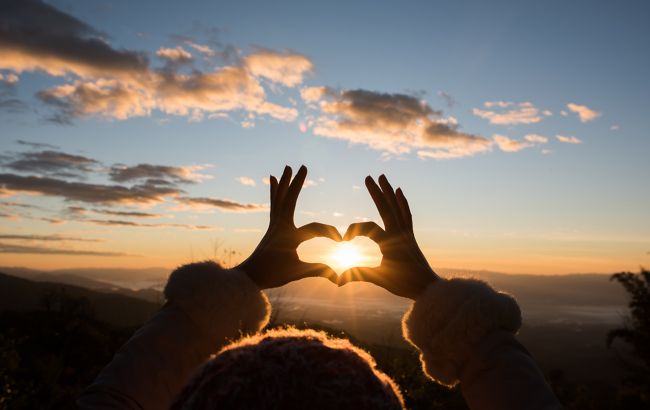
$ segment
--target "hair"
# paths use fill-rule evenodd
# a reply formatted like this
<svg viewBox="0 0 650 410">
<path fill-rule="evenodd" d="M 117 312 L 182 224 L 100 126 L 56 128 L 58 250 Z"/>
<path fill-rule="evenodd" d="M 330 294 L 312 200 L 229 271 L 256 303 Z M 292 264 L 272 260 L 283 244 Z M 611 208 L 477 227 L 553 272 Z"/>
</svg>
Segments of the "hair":
<svg viewBox="0 0 650 410">
<path fill-rule="evenodd" d="M 352 345 L 348 340 L 330 337 L 326 333 L 313 330 L 300 330 L 290 327 L 271 330 L 244 338 L 224 348 L 198 369 L 172 406 L 172 410 L 191 409 L 292 409 L 365 409 L 392 410 L 404 408 L 403 399 L 394 381 L 388 376 L 377 369 L 374 359 L 366 352 Z"/>
</svg>

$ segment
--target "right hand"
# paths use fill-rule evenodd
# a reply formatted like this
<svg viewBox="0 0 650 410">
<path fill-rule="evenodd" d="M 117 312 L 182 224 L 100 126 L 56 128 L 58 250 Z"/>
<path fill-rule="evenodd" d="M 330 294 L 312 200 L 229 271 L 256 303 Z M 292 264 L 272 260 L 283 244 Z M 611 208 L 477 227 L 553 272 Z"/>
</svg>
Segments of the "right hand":
<svg viewBox="0 0 650 410">
<path fill-rule="evenodd" d="M 358 267 L 347 270 L 340 276 L 338 282 L 340 286 L 352 281 L 366 281 L 379 285 L 395 295 L 415 299 L 431 283 L 441 278 L 432 270 L 418 245 L 414 235 L 412 217 L 408 203 L 400 187 L 395 192 L 385 176 L 381 175 L 378 179 L 381 189 L 369 175 L 364 181 L 384 223 L 385 230 L 373 222 L 354 223 L 349 226 L 343 240 L 350 240 L 357 236 L 366 236 L 377 243 L 383 255 L 380 267 Z"/>
</svg>

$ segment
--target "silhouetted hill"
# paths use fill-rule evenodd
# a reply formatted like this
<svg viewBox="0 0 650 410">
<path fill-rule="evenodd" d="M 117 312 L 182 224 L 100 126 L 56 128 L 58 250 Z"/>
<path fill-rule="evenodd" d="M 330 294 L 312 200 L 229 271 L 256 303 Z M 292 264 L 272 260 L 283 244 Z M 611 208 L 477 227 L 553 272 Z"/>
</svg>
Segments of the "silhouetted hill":
<svg viewBox="0 0 650 410">
<path fill-rule="evenodd" d="M 153 288 L 144 288 L 136 289 L 129 287 L 124 287 L 105 281 L 94 279 L 90 277 L 81 270 L 77 273 L 71 273 L 65 270 L 53 271 L 46 272 L 24 268 L 0 268 L 1 271 L 10 275 L 38 282 L 48 282 L 66 284 L 93 290 L 104 293 L 114 293 L 136 298 L 159 304 L 163 302 L 164 298 L 161 291 Z M 123 274 L 124 269 L 121 269 L 119 274 Z"/>
<path fill-rule="evenodd" d="M 171 271 L 170 269 L 157 267 L 140 269 L 120 268 L 85 268 L 63 269 L 47 271 L 36 270 L 20 267 L 0 267 L 0 272 L 4 272 L 16 276 L 30 278 L 39 274 L 60 276 L 62 275 L 67 276 L 82 277 L 94 281 L 106 283 L 116 286 L 134 289 L 138 289 L 152 287 L 156 286 L 161 287 L 166 281 Z"/>
<path fill-rule="evenodd" d="M 59 283 L 43 282 L 38 282 L 0 273 L 0 311 L 15 311 L 22 312 L 43 309 L 43 299 L 49 294 L 64 292 L 69 296 L 86 298 L 90 302 L 97 319 L 102 320 L 117 326 L 134 326 L 142 324 L 159 308 L 158 304 L 116 293 L 99 292 L 77 286 Z"/>
</svg>

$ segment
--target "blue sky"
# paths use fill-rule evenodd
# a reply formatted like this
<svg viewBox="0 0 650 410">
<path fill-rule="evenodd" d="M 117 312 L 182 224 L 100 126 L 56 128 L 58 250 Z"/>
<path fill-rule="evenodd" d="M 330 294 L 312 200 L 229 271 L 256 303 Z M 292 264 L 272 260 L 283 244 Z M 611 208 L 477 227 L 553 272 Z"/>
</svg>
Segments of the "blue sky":
<svg viewBox="0 0 650 410">
<path fill-rule="evenodd" d="M 308 165 L 313 185 L 305 188 L 300 200 L 299 224 L 317 220 L 344 228 L 362 218 L 379 219 L 363 186 L 364 176 L 386 173 L 396 186 L 402 186 L 412 206 L 419 241 L 433 266 L 496 270 L 523 273 L 609 272 L 646 265 L 650 256 L 650 219 L 647 215 L 650 142 L 648 137 L 650 82 L 647 78 L 650 6 L 645 2 L 236 2 L 200 2 L 52 1 L 47 4 L 95 29 L 83 35 L 100 38 L 117 53 L 128 50 L 147 54 L 147 75 L 155 75 L 167 64 L 180 76 L 242 66 L 264 90 L 264 100 L 295 112 L 291 118 L 253 113 L 251 108 L 202 110 L 200 121 L 186 113 L 161 110 L 163 97 L 147 112 L 119 118 L 110 109 L 96 110 L 89 100 L 73 107 L 70 97 L 38 98 L 35 94 L 61 86 L 108 79 L 148 93 L 150 85 L 135 85 L 110 70 L 90 75 L 69 58 L 61 58 L 62 76 L 48 71 L 47 50 L 27 51 L 20 36 L 0 43 L 0 72 L 5 80 L 3 98 L 21 100 L 20 109 L 2 109 L 0 139 L 5 174 L 55 178 L 43 170 L 18 170 L 10 165 L 30 152 L 57 151 L 97 160 L 96 169 L 80 177 L 89 184 L 111 184 L 108 171 L 114 165 L 150 164 L 192 168 L 204 178 L 182 183 L 183 197 L 228 199 L 238 203 L 261 205 L 257 212 L 228 212 L 222 208 L 182 208 L 173 195 L 151 204 L 88 202 L 4 185 L 2 231 L 25 239 L 0 240 L 4 263 L 37 267 L 98 266 L 172 266 L 191 258 L 211 256 L 215 241 L 244 255 L 253 248 L 266 224 L 267 187 L 261 178 L 281 172 L 283 165 Z M 134 209 L 159 214 L 156 223 L 211 226 L 215 229 L 99 225 L 88 222 L 99 217 L 70 215 L 69 206 L 127 211 Z M 299 80 L 253 73 L 249 56 L 260 56 L 261 70 L 269 70 L 276 56 L 291 68 L 308 61 L 310 68 L 295 73 Z M 430 114 L 412 114 L 413 135 L 402 136 L 386 110 L 401 109 L 412 102 Z M 157 51 L 179 47 L 193 56 L 188 64 L 156 57 Z M 37 234 L 92 238 L 102 242 L 51 241 L 45 244 L 26 237 Z M 305 101 L 300 92 L 310 87 L 326 87 L 315 102 Z M 443 124 L 444 130 L 423 142 L 422 127 Z M 346 110 L 361 104 L 374 104 L 372 113 Z M 217 56 L 208 57 L 189 44 L 208 46 Z M 66 115 L 67 126 L 47 121 L 55 114 Z M 49 144 L 57 148 L 25 146 L 15 140 Z M 15 56 L 22 53 L 37 61 L 29 66 Z M 114 255 L 77 254 L 63 250 L 106 252 Z M 240 176 L 255 180 L 255 186 L 241 184 Z M 345 128 L 345 119 L 357 121 L 354 129 Z M 38 206 L 27 211 L 14 203 Z M 455 158 L 439 159 L 441 151 Z M 142 225 L 144 219 L 124 218 Z M 62 250 L 54 255 L 44 248 Z M 366 94 L 345 93 L 362 89 Z"/>
</svg>

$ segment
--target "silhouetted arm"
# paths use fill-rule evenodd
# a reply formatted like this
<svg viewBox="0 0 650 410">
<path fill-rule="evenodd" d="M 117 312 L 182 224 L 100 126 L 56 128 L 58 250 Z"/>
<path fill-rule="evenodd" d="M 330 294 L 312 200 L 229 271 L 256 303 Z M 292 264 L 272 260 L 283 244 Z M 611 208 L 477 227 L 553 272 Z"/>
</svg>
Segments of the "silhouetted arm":
<svg viewBox="0 0 650 410">
<path fill-rule="evenodd" d="M 302 166 L 292 181 L 292 169 L 286 166 L 279 182 L 274 176 L 270 177 L 271 212 L 268 230 L 250 257 L 235 269 L 225 270 L 211 262 L 187 265 L 173 272 L 164 291 L 168 303 L 124 345 L 78 401 L 82 408 L 168 409 L 193 373 L 208 357 L 230 341 L 238 339 L 242 333 L 257 332 L 268 322 L 270 307 L 261 289 L 277 287 L 305 277 L 324 277 L 333 282 L 337 280 L 337 274 L 324 264 L 303 262 L 299 260 L 296 249 L 301 242 L 319 236 L 342 240 L 335 227 L 318 223 L 311 223 L 298 228 L 294 223 L 294 213 L 298 197 L 307 175 L 307 168 Z"/>
<path fill-rule="evenodd" d="M 256 285 L 242 271 L 222 269 L 212 261 L 187 265 L 178 269 L 171 275 L 164 293 L 168 301 L 160 311 L 131 337 L 129 341 L 117 352 L 113 359 L 100 373 L 94 382 L 80 397 L 78 403 L 82 409 L 167 409 L 199 365 L 231 340 L 238 339 L 242 333 L 257 332 L 267 323 L 270 311 L 268 300 Z"/>
<path fill-rule="evenodd" d="M 421 351 L 421 360 L 426 374 L 434 380 L 444 385 L 453 386 L 460 382 L 463 394 L 469 407 L 474 410 L 557 409 L 561 407 L 529 353 L 514 337 L 521 324 L 521 313 L 515 300 L 507 294 L 497 292 L 484 282 L 468 279 L 441 279 L 431 268 L 416 242 L 410 208 L 401 189 L 393 190 L 385 175 L 378 178 L 379 186 L 369 175 L 365 183 L 384 223 L 384 229 L 373 222 L 351 224 L 343 238 L 347 240 L 360 235 L 369 237 L 379 245 L 383 256 L 380 266 L 371 268 L 353 268 L 343 273 L 339 281 L 340 286 L 351 281 L 368 281 L 383 287 L 394 294 L 415 300 L 414 304 L 403 320 L 403 331 L 406 338 Z"/>
<path fill-rule="evenodd" d="M 424 372 L 435 381 L 450 387 L 460 383 L 462 393 L 469 407 L 473 410 L 503 409 L 561 409 L 560 405 L 530 354 L 514 337 L 521 324 L 521 312 L 516 302 L 510 295 L 494 291 L 486 282 L 470 279 L 441 280 L 431 284 L 419 296 L 403 320 L 403 331 L 405 338 L 420 350 Z"/>
</svg>

